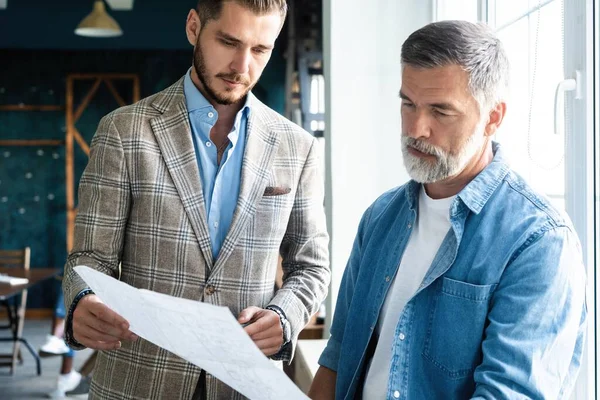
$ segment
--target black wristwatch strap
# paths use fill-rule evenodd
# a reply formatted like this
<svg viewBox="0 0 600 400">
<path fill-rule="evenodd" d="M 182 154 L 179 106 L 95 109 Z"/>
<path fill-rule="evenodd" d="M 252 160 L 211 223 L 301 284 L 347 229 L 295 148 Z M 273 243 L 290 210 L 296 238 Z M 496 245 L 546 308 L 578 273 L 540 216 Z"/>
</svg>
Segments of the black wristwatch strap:
<svg viewBox="0 0 600 400">
<path fill-rule="evenodd" d="M 77 294 L 72 303 L 67 314 L 67 318 L 65 322 L 65 340 L 67 344 L 77 347 L 85 347 L 73 338 L 73 314 L 76 307 L 79 301 L 85 296 L 89 294 L 95 294 L 91 289 L 85 289 Z"/>
<path fill-rule="evenodd" d="M 265 308 L 278 314 L 282 328 L 283 332 L 283 346 L 287 345 L 291 339 L 291 328 L 288 320 L 283 311 L 279 306 L 270 305 Z"/>
</svg>

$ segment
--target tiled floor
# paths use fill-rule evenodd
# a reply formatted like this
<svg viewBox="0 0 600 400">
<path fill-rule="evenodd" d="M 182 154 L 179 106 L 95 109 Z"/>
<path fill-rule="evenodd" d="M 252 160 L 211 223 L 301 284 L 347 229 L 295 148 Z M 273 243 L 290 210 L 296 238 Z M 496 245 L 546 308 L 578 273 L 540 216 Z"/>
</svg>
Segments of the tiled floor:
<svg viewBox="0 0 600 400">
<path fill-rule="evenodd" d="M 18 365 L 14 375 L 10 375 L 9 367 L 0 367 L 0 399 L 4 400 L 45 399 L 47 393 L 54 389 L 56 380 L 59 373 L 61 362 L 61 357 L 42 358 L 42 375 L 38 376 L 36 372 L 35 361 L 28 350 L 24 348 L 23 353 L 24 361 L 22 365 Z M 51 325 L 51 320 L 26 320 L 24 328 L 24 336 L 36 350 L 44 343 L 46 336 L 50 331 Z M 91 349 L 75 353 L 75 367 L 77 371 L 91 353 Z M 12 343 L 6 342 L 0 342 L 0 353 L 8 353 L 12 348 Z M 3 329 L 0 333 L 0 337 L 7 337 L 9 332 Z M 88 396 L 78 396 L 73 398 L 81 399 Z"/>
</svg>

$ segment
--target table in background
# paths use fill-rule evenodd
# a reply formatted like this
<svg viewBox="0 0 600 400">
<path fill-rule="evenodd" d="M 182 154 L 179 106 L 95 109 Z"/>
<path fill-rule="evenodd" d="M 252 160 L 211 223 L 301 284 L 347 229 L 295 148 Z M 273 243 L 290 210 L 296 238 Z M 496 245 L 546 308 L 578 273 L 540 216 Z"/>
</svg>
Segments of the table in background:
<svg viewBox="0 0 600 400">
<path fill-rule="evenodd" d="M 12 285 L 5 283 L 0 283 L 0 300 L 8 305 L 8 325 L 0 326 L 0 329 L 8 329 L 12 332 L 12 337 L 0 337 L 0 341 L 6 341 L 19 342 L 25 345 L 36 361 L 37 369 L 37 374 L 41 376 L 41 368 L 39 355 L 22 335 L 23 328 L 25 317 L 25 307 L 20 307 L 19 302 L 14 302 L 14 304 L 10 304 L 10 300 L 30 288 L 45 280 L 53 277 L 62 272 L 62 268 L 33 268 L 27 271 L 19 268 L 4 268 L 0 267 L 0 274 L 5 274 L 15 277 L 23 277 L 28 279 L 28 283 L 19 285 Z M 2 359 L 10 358 L 10 362 L 0 362 L 0 365 L 4 366 L 9 365 L 13 367 L 11 372 L 14 373 L 14 366 L 16 354 L 10 355 L 0 355 Z"/>
</svg>

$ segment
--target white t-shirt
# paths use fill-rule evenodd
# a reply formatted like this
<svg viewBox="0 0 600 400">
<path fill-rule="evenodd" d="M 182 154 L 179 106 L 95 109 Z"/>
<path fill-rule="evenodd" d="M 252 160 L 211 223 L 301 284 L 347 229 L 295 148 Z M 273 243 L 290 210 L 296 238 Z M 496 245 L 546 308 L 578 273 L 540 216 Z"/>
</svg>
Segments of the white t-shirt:
<svg viewBox="0 0 600 400">
<path fill-rule="evenodd" d="M 369 400 L 386 399 L 395 329 L 406 304 L 413 297 L 423 280 L 442 242 L 450 228 L 450 220 L 449 215 L 452 202 L 456 196 L 435 200 L 429 197 L 421 184 L 416 221 L 398 269 L 387 295 L 378 319 L 376 330 L 379 338 L 374 355 L 368 367 L 363 392 L 363 398 Z"/>
</svg>

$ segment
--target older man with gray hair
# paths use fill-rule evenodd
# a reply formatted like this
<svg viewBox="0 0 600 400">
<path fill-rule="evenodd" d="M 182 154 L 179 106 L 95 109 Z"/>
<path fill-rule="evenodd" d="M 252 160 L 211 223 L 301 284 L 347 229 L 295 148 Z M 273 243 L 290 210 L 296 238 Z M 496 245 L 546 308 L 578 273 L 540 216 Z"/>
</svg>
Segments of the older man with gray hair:
<svg viewBox="0 0 600 400">
<path fill-rule="evenodd" d="M 517 398 L 564 399 L 570 395 L 579 370 L 586 328 L 585 273 L 579 241 L 570 220 L 509 167 L 500 145 L 491 140 L 501 125 L 507 109 L 504 97 L 508 81 L 508 60 L 500 41 L 487 26 L 460 21 L 445 21 L 427 25 L 412 34 L 402 46 L 402 150 L 411 181 L 382 195 L 365 212 L 343 277 L 328 344 L 319 361 L 320 366 L 309 395 L 314 399 L 513 399 Z"/>
</svg>

